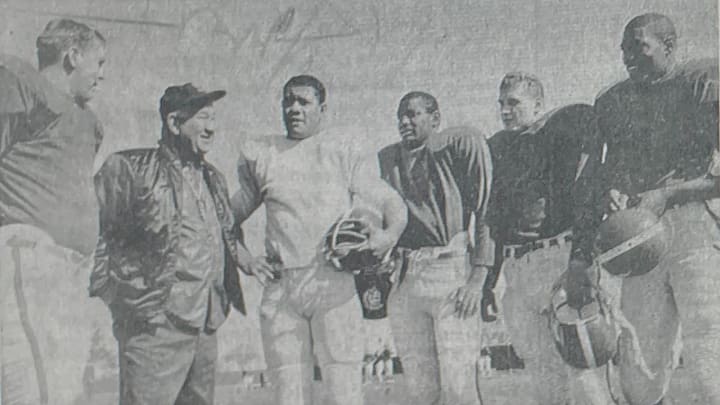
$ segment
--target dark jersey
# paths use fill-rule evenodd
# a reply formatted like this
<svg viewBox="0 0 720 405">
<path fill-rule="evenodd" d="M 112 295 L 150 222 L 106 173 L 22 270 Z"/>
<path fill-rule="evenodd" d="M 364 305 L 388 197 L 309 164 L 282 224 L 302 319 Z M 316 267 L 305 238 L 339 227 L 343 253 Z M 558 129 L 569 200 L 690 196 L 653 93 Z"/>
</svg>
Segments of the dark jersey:
<svg viewBox="0 0 720 405">
<path fill-rule="evenodd" d="M 491 227 L 491 234 L 498 245 L 525 243 L 535 239 L 551 237 L 572 228 L 575 216 L 574 184 L 580 165 L 583 146 L 588 138 L 592 138 L 595 126 L 593 110 L 590 105 L 577 104 L 560 108 L 548 113 L 528 128 L 514 131 L 502 131 L 494 135 L 489 141 L 494 170 L 493 186 L 488 215 L 488 223 Z"/>
<path fill-rule="evenodd" d="M 14 57 L 0 56 L 0 224 L 22 223 L 39 227 L 49 233 L 59 244 L 87 254 L 94 250 L 98 228 L 98 214 L 92 179 L 94 159 L 102 139 L 102 127 L 91 109 L 78 106 L 70 96 L 59 91 L 29 64 Z"/>
<path fill-rule="evenodd" d="M 399 142 L 381 150 L 378 155 L 382 178 L 401 194 L 408 207 L 408 223 L 397 246 L 413 249 L 429 246 L 445 246 L 455 234 L 468 230 L 472 213 L 476 218 L 474 263 L 478 265 L 493 265 L 493 249 L 490 245 L 485 220 L 490 192 L 492 174 L 491 159 L 484 135 L 476 129 L 465 127 L 447 128 L 430 138 L 425 146 L 414 152 L 407 151 Z"/>
<path fill-rule="evenodd" d="M 677 66 L 661 81 L 648 85 L 639 84 L 629 80 L 624 81 L 599 96 L 595 104 L 601 141 L 606 145 L 603 193 L 612 188 L 629 195 L 635 194 L 662 186 L 667 179 L 690 179 L 703 175 L 708 168 L 712 150 L 717 144 L 718 122 L 717 100 L 718 68 L 717 62 L 706 60 L 690 62 Z"/>
<path fill-rule="evenodd" d="M 663 79 L 651 84 L 636 83 L 628 79 L 612 87 L 598 96 L 595 106 L 598 123 L 598 139 L 591 151 L 588 168 L 580 181 L 588 186 L 588 201 L 601 202 L 612 188 L 630 196 L 661 187 L 667 182 L 688 180 L 706 174 L 712 157 L 712 151 L 718 146 L 718 60 L 695 60 L 676 65 Z M 594 232 L 585 229 L 575 243 L 574 254 L 590 257 Z M 593 225 L 587 229 L 594 230 L 603 214 L 602 206 L 598 203 Z"/>
</svg>

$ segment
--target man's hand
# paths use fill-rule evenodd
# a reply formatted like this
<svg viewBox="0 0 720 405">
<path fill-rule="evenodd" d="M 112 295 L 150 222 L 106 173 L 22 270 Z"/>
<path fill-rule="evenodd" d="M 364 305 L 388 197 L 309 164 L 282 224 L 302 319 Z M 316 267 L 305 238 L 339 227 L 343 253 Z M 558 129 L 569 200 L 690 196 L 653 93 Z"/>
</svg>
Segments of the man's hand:
<svg viewBox="0 0 720 405">
<path fill-rule="evenodd" d="M 462 319 L 467 319 L 473 317 L 481 307 L 481 303 L 483 292 L 484 279 L 487 272 L 485 268 L 481 266 L 476 266 L 472 271 L 470 277 L 464 286 L 460 287 L 451 293 L 448 299 L 451 304 L 454 303 L 455 312 L 456 316 Z"/>
<path fill-rule="evenodd" d="M 151 290 L 135 298 L 129 298 L 120 288 L 117 296 L 109 305 L 114 318 L 122 320 L 126 320 L 131 319 L 139 321 L 147 321 L 162 313 L 164 309 L 163 307 L 170 289 L 159 289 Z"/>
<path fill-rule="evenodd" d="M 660 216 L 665 212 L 670 195 L 667 189 L 662 188 L 650 190 L 637 195 L 641 199 L 635 207 L 648 210 L 654 213 L 658 216 Z"/>
<path fill-rule="evenodd" d="M 390 232 L 366 222 L 361 231 L 368 236 L 368 247 L 376 257 L 383 258 L 387 252 L 391 250 L 396 244 L 397 240 Z"/>
<path fill-rule="evenodd" d="M 251 276 L 255 276 L 261 285 L 265 286 L 268 280 L 272 281 L 278 279 L 278 271 L 274 268 L 272 264 L 268 263 L 268 259 L 265 257 L 254 257 L 247 263 L 240 267 L 243 272 L 244 273 Z"/>
<path fill-rule="evenodd" d="M 497 307 L 495 294 L 493 290 L 487 288 L 483 290 L 481 302 L 481 315 L 484 322 L 492 322 L 497 320 L 497 314 L 498 310 Z"/>
<path fill-rule="evenodd" d="M 606 205 L 606 212 L 610 213 L 626 209 L 628 208 L 628 203 L 630 199 L 628 195 L 624 194 L 619 191 L 615 189 L 611 189 L 606 196 L 607 200 Z"/>
<path fill-rule="evenodd" d="M 592 294 L 593 286 L 593 280 L 596 274 L 597 269 L 589 263 L 583 260 L 577 259 L 571 259 L 569 263 L 564 282 L 564 288 L 567 295 L 567 299 L 568 305 L 572 308 L 579 309 L 593 300 Z"/>
</svg>

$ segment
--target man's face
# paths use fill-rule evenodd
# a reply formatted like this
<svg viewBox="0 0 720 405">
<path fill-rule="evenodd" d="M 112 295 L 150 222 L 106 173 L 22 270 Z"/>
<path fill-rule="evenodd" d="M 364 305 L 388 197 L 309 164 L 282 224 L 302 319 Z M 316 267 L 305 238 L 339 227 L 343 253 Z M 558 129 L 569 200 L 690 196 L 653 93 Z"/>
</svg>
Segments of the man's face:
<svg viewBox="0 0 720 405">
<path fill-rule="evenodd" d="M 502 122 L 506 130 L 515 130 L 530 126 L 538 117 L 542 110 L 542 102 L 529 92 L 524 83 L 520 83 L 504 89 L 500 91 L 500 95 L 498 100 Z"/>
<path fill-rule="evenodd" d="M 194 153 L 203 155 L 209 152 L 214 142 L 215 136 L 215 110 L 211 104 L 201 109 L 191 117 L 179 125 L 179 135 L 187 141 L 191 146 Z"/>
<path fill-rule="evenodd" d="M 428 112 L 428 106 L 426 101 L 420 97 L 410 99 L 407 103 L 401 103 L 397 111 L 399 133 L 401 137 L 403 145 L 409 149 L 414 149 L 424 144 L 430 136 L 436 132 L 440 123 L 440 115 L 438 111 L 432 112 Z"/>
<path fill-rule="evenodd" d="M 315 135 L 320 131 L 320 127 L 324 116 L 325 108 L 325 104 L 320 104 L 316 91 L 313 87 L 307 86 L 288 87 L 285 93 L 282 101 L 284 121 L 289 137 L 295 139 L 305 139 Z"/>
<path fill-rule="evenodd" d="M 103 80 L 103 72 L 105 61 L 105 46 L 98 40 L 94 40 L 84 49 L 77 49 L 71 50 L 70 54 L 71 62 L 74 68 L 69 77 L 71 94 L 79 104 L 83 105 L 93 98 L 97 90 L 100 81 Z"/>
<path fill-rule="evenodd" d="M 672 50 L 662 41 L 647 27 L 642 27 L 625 31 L 621 47 L 623 54 L 623 60 L 631 80 L 638 82 L 650 82 L 663 76 L 667 71 L 669 67 Z"/>
</svg>

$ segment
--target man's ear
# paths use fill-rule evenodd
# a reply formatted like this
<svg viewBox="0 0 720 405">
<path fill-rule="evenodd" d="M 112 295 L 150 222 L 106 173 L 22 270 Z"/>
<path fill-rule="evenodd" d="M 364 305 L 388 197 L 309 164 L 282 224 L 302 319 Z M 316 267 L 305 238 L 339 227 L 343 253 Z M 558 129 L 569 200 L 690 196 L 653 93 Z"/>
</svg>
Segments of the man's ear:
<svg viewBox="0 0 720 405">
<path fill-rule="evenodd" d="M 74 46 L 69 48 L 65 57 L 66 68 L 71 68 L 72 70 L 76 69 L 79 64 L 81 63 L 84 56 L 82 52 L 78 46 Z"/>
<path fill-rule="evenodd" d="M 670 38 L 663 41 L 665 49 L 665 53 L 667 57 L 668 56 L 670 55 L 674 52 L 675 46 L 675 42 L 674 40 Z"/>
<path fill-rule="evenodd" d="M 438 128 L 439 128 L 441 121 L 441 116 L 440 112 L 436 110 L 431 115 L 431 120 L 433 128 L 437 129 Z"/>
<path fill-rule="evenodd" d="M 171 112 L 166 116 L 165 123 L 169 131 L 174 135 L 179 135 L 180 133 L 180 123 L 179 121 L 177 112 Z"/>
<path fill-rule="evenodd" d="M 324 113 L 327 111 L 327 105 L 324 101 L 320 106 L 320 110 L 323 114 Z"/>
<path fill-rule="evenodd" d="M 544 100 L 540 99 L 537 99 L 535 105 L 535 114 L 537 115 L 541 114 L 544 110 Z"/>
</svg>

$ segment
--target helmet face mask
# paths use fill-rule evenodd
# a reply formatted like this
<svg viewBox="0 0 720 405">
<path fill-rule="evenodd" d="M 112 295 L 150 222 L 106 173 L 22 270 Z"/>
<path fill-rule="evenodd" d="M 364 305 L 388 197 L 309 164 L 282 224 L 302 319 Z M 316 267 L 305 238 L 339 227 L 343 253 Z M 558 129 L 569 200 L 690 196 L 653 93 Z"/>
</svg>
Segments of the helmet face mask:
<svg viewBox="0 0 720 405">
<path fill-rule="evenodd" d="M 366 223 L 362 220 L 358 219 L 339 219 L 326 234 L 324 242 L 324 251 L 325 257 L 338 271 L 346 271 L 357 273 L 363 270 L 363 268 L 380 265 L 380 262 L 368 248 L 368 236 L 361 232 Z"/>
<path fill-rule="evenodd" d="M 608 363 L 615 355 L 617 348 L 617 329 L 608 304 L 601 291 L 596 287 L 593 301 L 578 309 L 573 308 L 568 305 L 565 290 L 561 287 L 556 287 L 552 295 L 550 310 L 550 321 L 549 325 L 555 342 L 556 348 L 565 362 L 574 368 L 583 369 L 590 369 L 600 367 Z"/>
<path fill-rule="evenodd" d="M 384 258 L 378 258 L 369 247 L 368 237 L 363 231 L 369 223 L 380 224 L 379 219 L 365 213 L 363 218 L 352 217 L 352 212 L 343 216 L 329 229 L 324 238 L 323 254 L 326 259 L 337 271 L 350 273 L 354 276 L 355 286 L 361 303 L 364 319 L 378 319 L 387 317 L 387 300 L 393 284 L 392 277 L 397 261 L 392 258 L 393 249 L 390 250 Z"/>
</svg>

